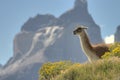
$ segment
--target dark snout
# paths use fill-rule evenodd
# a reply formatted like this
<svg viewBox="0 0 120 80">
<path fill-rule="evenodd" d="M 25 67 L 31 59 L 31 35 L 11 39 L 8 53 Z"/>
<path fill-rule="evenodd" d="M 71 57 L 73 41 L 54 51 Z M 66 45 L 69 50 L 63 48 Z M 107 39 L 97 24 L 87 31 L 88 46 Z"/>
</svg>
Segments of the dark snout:
<svg viewBox="0 0 120 80">
<path fill-rule="evenodd" d="M 76 35 L 76 31 L 73 31 L 73 34 Z"/>
</svg>

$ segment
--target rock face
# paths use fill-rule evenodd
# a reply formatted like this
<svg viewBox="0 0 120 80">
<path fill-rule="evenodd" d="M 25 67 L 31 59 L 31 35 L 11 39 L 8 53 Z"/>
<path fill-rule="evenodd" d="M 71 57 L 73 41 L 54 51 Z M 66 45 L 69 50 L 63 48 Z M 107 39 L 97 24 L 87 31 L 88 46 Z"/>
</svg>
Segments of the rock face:
<svg viewBox="0 0 120 80">
<path fill-rule="evenodd" d="M 100 29 L 98 25 L 96 25 L 91 16 L 88 12 L 87 7 L 87 1 L 85 0 L 76 0 L 73 9 L 70 10 L 61 15 L 59 18 L 55 18 L 54 16 L 50 15 L 37 15 L 36 17 L 32 18 L 31 18 L 22 26 L 21 31 L 21 32 L 16 35 L 14 41 L 14 55 L 8 62 L 4 67 L 4 69 L 0 70 L 0 80 L 38 80 L 38 71 L 41 65 L 46 62 L 51 61 L 72 60 L 70 61 L 77 62 L 83 62 L 87 60 L 86 56 L 85 56 L 80 48 L 79 41 L 78 37 L 77 37 L 72 34 L 74 29 L 76 25 L 80 24 L 82 25 L 86 25 L 88 28 L 87 32 L 88 32 L 90 40 L 93 43 L 97 43 L 102 42 L 102 39 L 100 33 Z"/>
<path fill-rule="evenodd" d="M 53 15 L 48 15 L 50 14 L 44 15 L 39 15 L 39 14 L 33 18 L 31 18 L 22 26 L 21 31 L 30 31 L 28 32 L 32 31 L 30 32 L 36 31 L 41 28 L 52 25 L 53 23 L 56 19 Z"/>
<path fill-rule="evenodd" d="M 119 42 L 120 40 L 120 24 L 117 28 L 117 30 L 115 34 L 115 42 Z"/>
<path fill-rule="evenodd" d="M 2 66 L 0 63 L 0 68 L 1 70 Z"/>
</svg>

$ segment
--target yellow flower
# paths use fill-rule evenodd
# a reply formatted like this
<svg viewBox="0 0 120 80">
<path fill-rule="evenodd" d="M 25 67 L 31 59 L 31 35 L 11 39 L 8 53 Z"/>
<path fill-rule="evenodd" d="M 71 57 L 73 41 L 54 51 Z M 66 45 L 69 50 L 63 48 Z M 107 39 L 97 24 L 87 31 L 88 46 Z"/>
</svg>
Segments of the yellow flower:
<svg viewBox="0 0 120 80">
<path fill-rule="evenodd" d="M 116 43 L 110 47 L 110 52 L 106 52 L 102 57 L 103 58 L 107 58 L 116 56 L 114 57 L 120 57 L 120 43 Z"/>
</svg>

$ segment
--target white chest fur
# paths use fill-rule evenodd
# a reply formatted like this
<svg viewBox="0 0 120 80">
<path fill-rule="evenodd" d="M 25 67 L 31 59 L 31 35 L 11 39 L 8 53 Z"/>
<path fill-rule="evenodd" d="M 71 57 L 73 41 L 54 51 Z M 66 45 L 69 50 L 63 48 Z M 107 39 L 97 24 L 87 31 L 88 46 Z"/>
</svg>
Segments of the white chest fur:
<svg viewBox="0 0 120 80">
<path fill-rule="evenodd" d="M 90 62 L 92 62 L 96 60 L 100 59 L 95 53 L 95 52 L 92 47 L 89 40 L 87 35 L 85 31 L 83 31 L 80 35 L 80 42 L 82 49 L 84 53 L 87 57 Z"/>
</svg>

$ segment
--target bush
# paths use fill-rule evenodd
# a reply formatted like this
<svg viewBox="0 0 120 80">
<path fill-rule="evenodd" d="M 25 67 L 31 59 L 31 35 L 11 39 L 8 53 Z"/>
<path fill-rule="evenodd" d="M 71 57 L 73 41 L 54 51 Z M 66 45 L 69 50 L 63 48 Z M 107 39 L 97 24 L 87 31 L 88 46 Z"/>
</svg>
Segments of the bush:
<svg viewBox="0 0 120 80">
<path fill-rule="evenodd" d="M 70 62 L 62 62 L 48 63 L 44 64 L 41 68 L 39 74 L 40 72 L 40 79 L 38 80 L 120 80 L 120 58 L 116 57 L 113 57 L 111 58 L 98 60 L 98 61 L 91 63 L 83 63 L 85 64 L 74 63 L 74 64 Z"/>
<path fill-rule="evenodd" d="M 120 43 L 115 43 L 115 44 L 111 46 L 109 50 L 110 50 L 110 52 L 106 52 L 102 57 L 102 58 L 107 59 L 111 57 L 119 57 L 120 59 Z"/>
<path fill-rule="evenodd" d="M 73 64 L 72 62 L 65 62 L 67 61 L 62 62 L 46 63 L 42 66 L 39 72 L 40 76 L 40 80 L 120 80 L 120 52 L 120 43 L 115 43 L 115 44 L 111 46 L 109 50 L 110 50 L 110 52 L 106 52 L 102 57 L 103 59 L 96 61 L 92 63 L 86 63 L 82 64 L 76 63 Z"/>
<path fill-rule="evenodd" d="M 63 61 L 59 62 L 57 62 L 51 63 L 50 62 L 43 64 L 43 65 L 40 69 L 39 73 L 40 77 L 39 80 L 50 80 L 60 74 L 64 72 L 64 70 L 65 70 L 73 64 L 72 62 L 66 61 L 61 62 Z"/>
<path fill-rule="evenodd" d="M 83 64 L 79 66 L 74 65 L 70 67 L 70 68 L 65 71 L 65 73 L 61 74 L 52 80 L 120 80 L 120 59 L 115 57 L 107 59 L 106 59 L 95 61 L 97 62 L 91 63 Z"/>
</svg>

